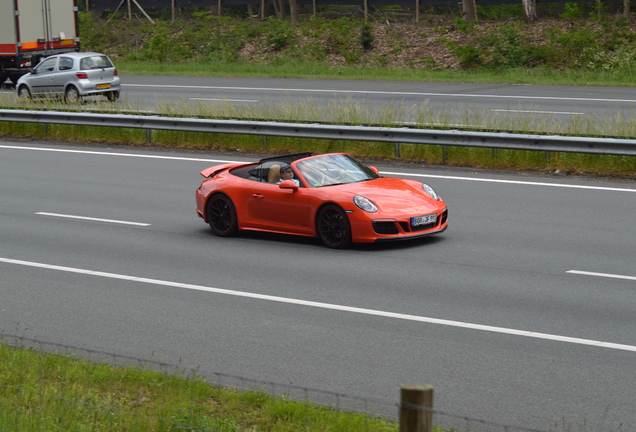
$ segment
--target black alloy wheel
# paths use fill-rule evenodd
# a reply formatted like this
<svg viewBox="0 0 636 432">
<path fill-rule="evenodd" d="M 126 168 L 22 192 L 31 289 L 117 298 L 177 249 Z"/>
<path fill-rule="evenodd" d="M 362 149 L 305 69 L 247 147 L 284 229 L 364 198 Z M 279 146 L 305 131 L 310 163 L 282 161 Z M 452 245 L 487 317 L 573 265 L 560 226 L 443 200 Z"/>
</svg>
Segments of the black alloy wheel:
<svg viewBox="0 0 636 432">
<path fill-rule="evenodd" d="M 344 248 L 351 244 L 351 231 L 349 221 L 347 216 L 343 209 L 338 206 L 330 204 L 322 208 L 319 212 L 317 220 L 317 228 L 319 236 L 326 246 L 337 249 Z"/>
<path fill-rule="evenodd" d="M 211 228 L 216 235 L 225 237 L 237 235 L 238 227 L 236 210 L 230 198 L 223 194 L 218 194 L 213 196 L 208 200 L 207 209 L 207 219 Z"/>
</svg>

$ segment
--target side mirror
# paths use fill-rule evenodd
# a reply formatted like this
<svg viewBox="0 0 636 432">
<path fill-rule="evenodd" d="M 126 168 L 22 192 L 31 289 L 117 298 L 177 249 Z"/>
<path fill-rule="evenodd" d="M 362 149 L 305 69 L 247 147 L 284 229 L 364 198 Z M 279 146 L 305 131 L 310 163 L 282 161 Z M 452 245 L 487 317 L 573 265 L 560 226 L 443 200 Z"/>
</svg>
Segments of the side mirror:
<svg viewBox="0 0 636 432">
<path fill-rule="evenodd" d="M 291 180 L 283 180 L 279 185 L 280 188 L 283 189 L 290 189 L 294 192 L 298 191 L 299 187 Z"/>
<path fill-rule="evenodd" d="M 374 166 L 369 166 L 370 169 L 375 173 L 379 175 L 379 170 Z"/>
</svg>

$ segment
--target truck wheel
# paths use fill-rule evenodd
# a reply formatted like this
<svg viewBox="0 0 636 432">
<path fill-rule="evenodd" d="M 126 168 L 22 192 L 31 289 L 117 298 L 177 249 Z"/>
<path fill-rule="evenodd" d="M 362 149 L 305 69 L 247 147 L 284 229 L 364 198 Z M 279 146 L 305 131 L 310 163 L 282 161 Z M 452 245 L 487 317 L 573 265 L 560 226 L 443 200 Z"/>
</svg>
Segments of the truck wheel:
<svg viewBox="0 0 636 432">
<path fill-rule="evenodd" d="M 10 81 L 14 84 L 18 84 L 17 83 L 21 76 L 19 75 L 10 75 L 9 77 Z"/>
</svg>

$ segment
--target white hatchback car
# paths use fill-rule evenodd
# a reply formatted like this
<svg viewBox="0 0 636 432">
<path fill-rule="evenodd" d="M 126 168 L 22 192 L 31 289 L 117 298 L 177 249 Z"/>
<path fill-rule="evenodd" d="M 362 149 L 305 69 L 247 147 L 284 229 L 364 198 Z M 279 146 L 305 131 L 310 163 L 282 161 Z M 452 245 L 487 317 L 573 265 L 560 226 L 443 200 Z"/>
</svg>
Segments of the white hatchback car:
<svg viewBox="0 0 636 432">
<path fill-rule="evenodd" d="M 16 84 L 15 88 L 19 98 L 30 98 L 34 96 L 61 96 L 68 102 L 81 102 L 84 96 L 91 96 L 100 95 L 104 96 L 110 101 L 115 101 L 119 98 L 121 86 L 117 70 L 109 58 L 105 55 L 93 52 L 71 52 L 48 57 L 43 60 L 29 73 L 21 77 Z"/>
</svg>

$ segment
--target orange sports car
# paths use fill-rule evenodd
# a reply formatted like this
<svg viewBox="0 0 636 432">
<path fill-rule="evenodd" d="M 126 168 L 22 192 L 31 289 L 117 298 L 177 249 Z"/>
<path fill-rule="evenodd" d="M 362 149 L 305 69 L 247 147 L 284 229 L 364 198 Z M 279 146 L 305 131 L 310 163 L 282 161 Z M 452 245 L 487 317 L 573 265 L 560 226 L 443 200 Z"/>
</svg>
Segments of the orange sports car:
<svg viewBox="0 0 636 432">
<path fill-rule="evenodd" d="M 366 165 L 348 154 L 334 153 L 311 156 L 308 152 L 266 158 L 254 163 L 236 163 L 213 166 L 200 172 L 205 178 L 196 191 L 197 215 L 208 223 L 215 234 L 221 236 L 233 236 L 243 229 L 318 237 L 330 248 L 343 248 L 353 243 L 367 243 L 410 239 L 443 232 L 448 227 L 448 211 L 445 203 L 429 185 L 418 181 L 381 176 L 375 167 Z"/>
</svg>

